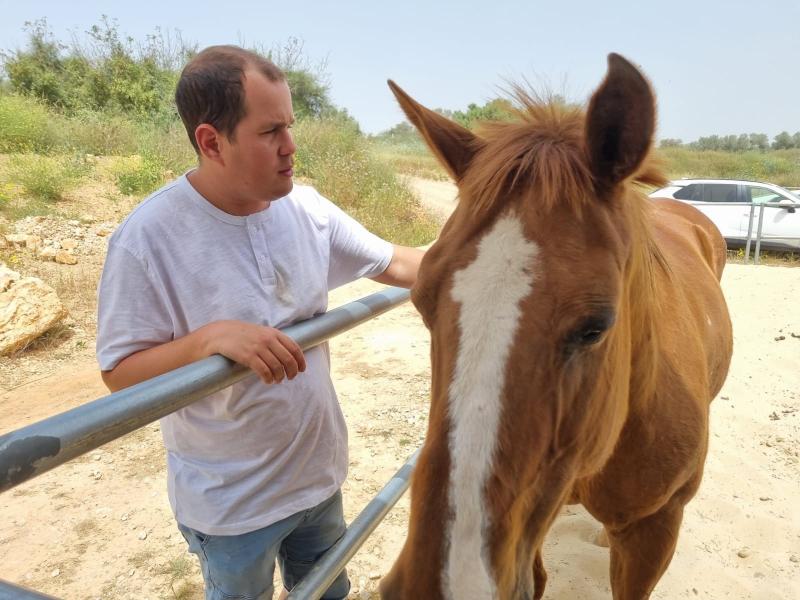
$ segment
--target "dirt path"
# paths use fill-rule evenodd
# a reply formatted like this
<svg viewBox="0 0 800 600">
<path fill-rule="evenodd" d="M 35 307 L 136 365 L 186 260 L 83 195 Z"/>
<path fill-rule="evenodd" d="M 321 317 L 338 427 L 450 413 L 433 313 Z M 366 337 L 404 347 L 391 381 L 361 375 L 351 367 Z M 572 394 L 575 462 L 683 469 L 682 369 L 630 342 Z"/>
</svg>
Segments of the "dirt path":
<svg viewBox="0 0 800 600">
<path fill-rule="evenodd" d="M 405 180 L 417 194 L 424 205 L 433 212 L 445 219 L 451 214 L 455 207 L 457 202 L 457 188 L 449 181 L 439 181 L 429 180 L 411 176 L 406 176 Z"/>
<path fill-rule="evenodd" d="M 704 481 L 697 498 L 689 505 L 676 556 L 653 598 L 764 599 L 800 598 L 800 515 L 795 507 L 800 494 L 800 337 L 800 313 L 790 309 L 800 296 L 800 269 L 728 265 L 723 283 L 734 319 L 736 348 L 730 378 L 712 408 L 711 448 Z M 68 599 L 203 598 L 199 570 L 174 525 L 166 497 L 163 450 L 158 424 L 152 424 L 0 496 L 0 577 Z M 407 304 L 333 341 L 333 374 L 350 431 L 350 473 L 344 488 L 346 515 L 351 521 L 422 441 L 425 435 L 429 394 L 428 335 L 412 306 Z M 544 557 L 550 577 L 546 599 L 609 599 L 607 551 L 591 543 L 598 525 L 580 508 L 569 508 L 559 519 L 548 537 Z M 49 376 L 46 368 L 33 381 L 0 394 L 0 434 L 105 394 L 92 358 L 84 352 Z M 404 540 L 408 507 L 406 495 L 352 561 L 349 569 L 354 586 L 351 598 L 376 598 L 377 579 L 390 567 Z M 331 296 L 332 307 L 380 288 L 366 280 L 338 290 Z M 437 202 L 447 202 L 445 183 L 417 184 L 423 192 L 438 190 Z"/>
</svg>

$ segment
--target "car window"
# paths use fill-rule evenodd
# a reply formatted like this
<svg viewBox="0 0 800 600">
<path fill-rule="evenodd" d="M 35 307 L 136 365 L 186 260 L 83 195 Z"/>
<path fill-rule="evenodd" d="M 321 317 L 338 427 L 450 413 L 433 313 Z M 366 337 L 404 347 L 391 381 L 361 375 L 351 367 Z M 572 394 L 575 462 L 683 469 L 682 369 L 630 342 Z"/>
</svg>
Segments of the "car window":
<svg viewBox="0 0 800 600">
<path fill-rule="evenodd" d="M 783 196 L 769 189 L 756 186 L 746 186 L 752 199 L 752 202 L 760 204 L 771 202 L 777 202 L 781 200 Z"/>
<path fill-rule="evenodd" d="M 737 196 L 737 184 L 705 184 L 703 188 L 703 202 L 724 202 L 728 203 L 741 201 Z"/>
<path fill-rule="evenodd" d="M 674 198 L 682 200 L 695 201 L 702 201 L 702 192 L 703 184 L 691 184 L 677 190 L 673 195 Z"/>
</svg>

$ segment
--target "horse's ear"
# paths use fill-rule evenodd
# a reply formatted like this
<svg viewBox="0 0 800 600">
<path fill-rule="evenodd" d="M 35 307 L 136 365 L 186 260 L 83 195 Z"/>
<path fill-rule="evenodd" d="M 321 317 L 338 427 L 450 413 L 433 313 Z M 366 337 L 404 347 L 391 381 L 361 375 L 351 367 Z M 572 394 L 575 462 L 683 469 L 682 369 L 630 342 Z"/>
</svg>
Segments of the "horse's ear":
<svg viewBox="0 0 800 600">
<path fill-rule="evenodd" d="M 456 181 L 461 179 L 473 157 L 483 144 L 480 138 L 465 128 L 431 110 L 426 108 L 417 102 L 391 80 L 388 80 L 388 84 L 398 101 L 403 111 L 411 122 L 419 131 L 430 148 Z"/>
<path fill-rule="evenodd" d="M 630 63 L 620 55 L 611 53 L 608 57 L 608 71 L 606 77 L 591 99 L 587 113 L 586 134 L 589 157 L 592 172 L 599 187 L 609 189 L 624 179 L 635 173 L 646 157 L 652 143 L 655 127 L 655 100 L 649 84 L 642 74 Z"/>
</svg>

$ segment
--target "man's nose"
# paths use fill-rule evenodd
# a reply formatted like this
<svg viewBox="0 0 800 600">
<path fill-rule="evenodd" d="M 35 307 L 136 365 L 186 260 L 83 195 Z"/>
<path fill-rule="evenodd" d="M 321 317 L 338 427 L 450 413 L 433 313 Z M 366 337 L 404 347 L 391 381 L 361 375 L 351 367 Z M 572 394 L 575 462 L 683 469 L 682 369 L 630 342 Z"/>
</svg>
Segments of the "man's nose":
<svg viewBox="0 0 800 600">
<path fill-rule="evenodd" d="M 297 148 L 292 135 L 288 127 L 284 132 L 284 139 L 281 144 L 279 152 L 283 156 L 289 156 L 295 153 Z"/>
</svg>

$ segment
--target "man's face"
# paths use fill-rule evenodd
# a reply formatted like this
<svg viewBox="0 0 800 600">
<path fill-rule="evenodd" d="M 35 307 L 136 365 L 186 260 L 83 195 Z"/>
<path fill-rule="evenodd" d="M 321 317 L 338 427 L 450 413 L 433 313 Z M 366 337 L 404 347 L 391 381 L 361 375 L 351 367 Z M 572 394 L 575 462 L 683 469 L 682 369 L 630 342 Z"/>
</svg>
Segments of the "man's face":
<svg viewBox="0 0 800 600">
<path fill-rule="evenodd" d="M 273 82 L 257 71 L 248 69 L 244 74 L 245 116 L 236 126 L 234 140 L 228 138 L 223 157 L 227 174 L 226 178 L 232 189 L 243 201 L 271 201 L 283 197 L 292 190 L 293 158 L 296 148 L 289 129 L 294 120 L 290 91 L 285 81 Z"/>
</svg>

